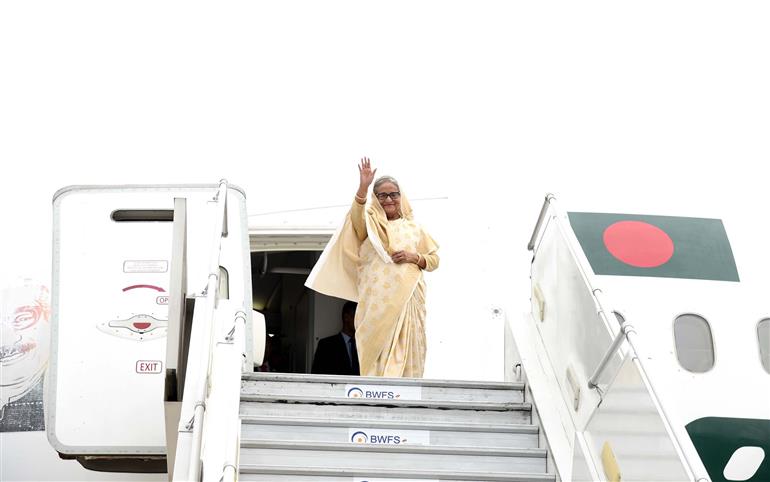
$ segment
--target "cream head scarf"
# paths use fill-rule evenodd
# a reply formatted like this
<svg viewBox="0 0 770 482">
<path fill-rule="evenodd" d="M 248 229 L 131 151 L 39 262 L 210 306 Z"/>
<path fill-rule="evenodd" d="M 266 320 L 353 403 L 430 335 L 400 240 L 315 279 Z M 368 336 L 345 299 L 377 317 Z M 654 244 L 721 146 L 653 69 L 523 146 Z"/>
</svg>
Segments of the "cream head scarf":
<svg viewBox="0 0 770 482">
<path fill-rule="evenodd" d="M 390 243 L 389 222 L 385 212 L 374 192 L 370 196 L 371 200 L 366 209 L 366 219 L 367 233 L 373 245 L 385 262 L 391 262 L 390 257 L 394 251 L 390 248 Z M 407 197 L 401 192 L 400 201 L 400 213 L 402 218 L 408 220 L 413 220 L 413 212 Z"/>
</svg>

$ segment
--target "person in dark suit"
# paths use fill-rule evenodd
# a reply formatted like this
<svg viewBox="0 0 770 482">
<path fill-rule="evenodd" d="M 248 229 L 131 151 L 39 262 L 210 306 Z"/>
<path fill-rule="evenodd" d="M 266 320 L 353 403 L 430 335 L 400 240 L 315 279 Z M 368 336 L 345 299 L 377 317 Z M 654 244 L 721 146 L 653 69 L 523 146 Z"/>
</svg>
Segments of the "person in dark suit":
<svg viewBox="0 0 770 482">
<path fill-rule="evenodd" d="M 355 314 L 357 303 L 348 300 L 342 307 L 342 329 L 340 333 L 319 340 L 312 366 L 311 373 L 318 374 L 359 375 L 359 363 L 355 340 Z"/>
</svg>

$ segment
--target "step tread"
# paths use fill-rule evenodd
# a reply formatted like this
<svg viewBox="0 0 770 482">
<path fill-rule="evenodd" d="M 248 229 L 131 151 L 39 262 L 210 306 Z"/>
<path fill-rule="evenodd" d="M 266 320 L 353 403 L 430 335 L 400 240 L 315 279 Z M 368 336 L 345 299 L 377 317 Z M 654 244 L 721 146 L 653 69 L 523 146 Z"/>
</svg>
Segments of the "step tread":
<svg viewBox="0 0 770 482">
<path fill-rule="evenodd" d="M 322 444 L 301 443 L 289 441 L 267 441 L 241 440 L 241 449 L 273 449 L 307 451 L 333 451 L 377 453 L 395 453 L 426 454 L 502 457 L 546 457 L 547 451 L 541 448 L 459 447 L 446 446 L 408 445 L 364 444 L 330 442 L 326 442 Z"/>
<path fill-rule="evenodd" d="M 427 386 L 411 386 L 384 384 L 359 384 L 306 382 L 271 380 L 241 380 L 241 393 L 262 395 L 271 394 L 291 394 L 303 396 L 326 397 L 348 397 L 350 391 L 356 388 L 360 389 L 361 398 L 373 398 L 362 396 L 370 391 L 388 392 L 391 397 L 400 399 L 486 401 L 513 402 L 524 402 L 524 391 L 512 389 L 496 389 L 468 387 Z"/>
<path fill-rule="evenodd" d="M 309 374 L 277 373 L 266 372 L 250 372 L 242 374 L 242 380 L 253 381 L 284 381 L 310 383 L 317 383 L 375 385 L 393 385 L 435 387 L 444 387 L 478 389 L 507 390 L 524 390 L 524 383 L 518 382 L 499 382 L 464 380 L 421 379 L 417 378 L 395 378 L 352 376 Z"/>
<path fill-rule="evenodd" d="M 248 394 L 241 394 L 241 402 L 264 402 L 319 405 L 359 405 L 390 407 L 414 407 L 467 410 L 510 411 L 526 411 L 531 410 L 531 403 L 525 402 L 494 402 L 460 401 L 416 400 L 396 399 L 379 399 L 332 397 L 322 397 L 280 394 L 266 394 L 262 395 Z"/>
<path fill-rule="evenodd" d="M 273 466 L 263 465 L 241 464 L 240 473 L 245 474 L 288 475 L 334 477 L 366 477 L 412 479 L 455 480 L 470 481 L 511 482 L 556 482 L 555 474 L 540 473 L 496 472 L 485 471 L 481 472 L 460 472 L 448 470 L 414 470 L 382 468 L 375 471 L 369 470 L 337 468 L 333 469 L 322 467 L 298 467 L 277 465 Z"/>
<path fill-rule="evenodd" d="M 538 426 L 530 424 L 523 424 L 503 426 L 496 424 L 475 423 L 423 422 L 411 422 L 383 421 L 360 419 L 326 419 L 260 416 L 242 415 L 240 420 L 245 424 L 294 425 L 298 426 L 341 427 L 360 426 L 365 425 L 370 428 L 405 429 L 418 429 L 440 431 L 459 431 L 505 433 L 539 433 Z"/>
<path fill-rule="evenodd" d="M 421 470 L 449 470 L 461 473 L 466 470 L 487 471 L 509 471 L 546 473 L 547 457 L 540 453 L 529 453 L 497 455 L 471 453 L 459 454 L 454 451 L 441 451 L 432 453 L 418 450 L 388 450 L 383 447 L 375 447 L 353 450 L 347 446 L 338 450 L 313 448 L 300 450 L 284 447 L 270 448 L 266 447 L 254 448 L 243 447 L 240 451 L 239 458 L 241 464 L 276 464 L 300 467 L 314 466 L 335 469 L 342 467 L 376 472 L 379 468 L 390 467 L 404 467 Z"/>
<path fill-rule="evenodd" d="M 266 401 L 240 401 L 240 416 L 294 417 L 307 418 L 347 418 L 363 420 L 394 421 L 401 423 L 425 422 L 436 423 L 473 423 L 496 424 L 503 426 L 527 424 L 532 424 L 531 407 L 525 406 L 518 410 L 476 410 L 404 406 L 392 406 L 357 404 L 337 405 L 333 404 L 277 403 L 272 400 Z"/>
</svg>

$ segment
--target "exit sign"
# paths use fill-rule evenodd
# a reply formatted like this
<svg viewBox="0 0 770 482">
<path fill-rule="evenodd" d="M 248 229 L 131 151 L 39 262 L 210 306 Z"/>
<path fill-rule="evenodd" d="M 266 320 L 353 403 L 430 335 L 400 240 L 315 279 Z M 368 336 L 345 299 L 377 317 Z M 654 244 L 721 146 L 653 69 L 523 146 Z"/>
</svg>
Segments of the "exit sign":
<svg viewBox="0 0 770 482">
<path fill-rule="evenodd" d="M 136 372 L 139 373 L 156 374 L 161 373 L 162 369 L 162 361 L 142 360 L 136 361 Z"/>
</svg>

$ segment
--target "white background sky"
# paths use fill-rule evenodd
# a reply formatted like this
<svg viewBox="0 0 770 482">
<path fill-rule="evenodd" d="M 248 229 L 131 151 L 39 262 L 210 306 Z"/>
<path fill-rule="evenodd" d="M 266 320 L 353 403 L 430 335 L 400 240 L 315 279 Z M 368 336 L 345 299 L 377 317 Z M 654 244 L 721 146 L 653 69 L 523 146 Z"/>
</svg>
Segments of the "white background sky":
<svg viewBox="0 0 770 482">
<path fill-rule="evenodd" d="M 770 9 L 765 2 L 594 2 L 584 3 L 459 1 L 319 2 L 25 2 L 4 2 L 0 7 L 0 157 L 4 172 L 0 196 L 3 230 L 0 259 L 4 284 L 19 276 L 47 279 L 50 271 L 51 197 L 57 189 L 70 184 L 214 182 L 223 177 L 247 189 L 250 213 L 348 202 L 357 182 L 356 160 L 367 154 L 384 173 L 395 174 L 412 197 L 451 196 L 449 217 L 474 229 L 509 235 L 526 271 L 525 246 L 544 194 L 551 191 L 566 199 L 597 200 L 600 210 L 720 217 L 722 209 L 745 210 L 767 227 L 766 214 L 751 204 L 766 204 L 764 168 L 770 155 Z M 469 237 L 462 259 L 492 262 L 492 253 L 479 252 Z"/>
</svg>

